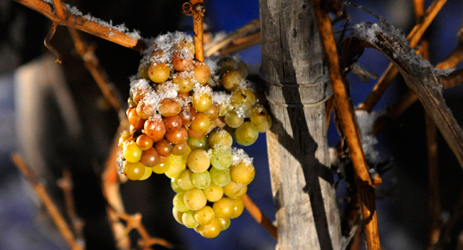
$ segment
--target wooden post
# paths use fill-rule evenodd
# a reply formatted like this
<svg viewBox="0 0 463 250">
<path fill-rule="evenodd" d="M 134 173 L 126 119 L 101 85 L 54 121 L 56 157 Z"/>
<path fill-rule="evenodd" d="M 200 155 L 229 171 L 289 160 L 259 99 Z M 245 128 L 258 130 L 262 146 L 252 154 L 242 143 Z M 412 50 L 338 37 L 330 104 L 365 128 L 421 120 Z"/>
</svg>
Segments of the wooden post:
<svg viewBox="0 0 463 250">
<path fill-rule="evenodd" d="M 341 239 L 340 220 L 336 202 L 332 174 L 329 168 L 329 156 L 326 136 L 325 109 L 324 102 L 329 94 L 325 88 L 328 83 L 328 72 L 324 70 L 324 57 L 311 0 L 278 0 L 274 1 L 259 0 L 262 31 L 262 75 L 266 82 L 266 93 L 275 121 L 271 131 L 267 133 L 269 159 L 278 228 L 279 241 L 277 249 L 321 249 L 325 250 L 341 248 Z"/>
</svg>

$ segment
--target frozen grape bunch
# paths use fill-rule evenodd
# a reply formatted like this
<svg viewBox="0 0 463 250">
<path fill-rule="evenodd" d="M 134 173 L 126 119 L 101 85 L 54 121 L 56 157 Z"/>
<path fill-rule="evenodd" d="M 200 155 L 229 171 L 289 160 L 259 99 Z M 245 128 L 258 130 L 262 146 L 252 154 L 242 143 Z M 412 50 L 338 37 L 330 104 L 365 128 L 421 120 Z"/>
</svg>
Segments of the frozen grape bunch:
<svg viewBox="0 0 463 250">
<path fill-rule="evenodd" d="M 130 96 L 128 100 L 129 106 L 126 113 L 131 129 L 122 133 L 119 140 L 119 145 L 122 153 L 118 160 L 121 172 L 130 180 L 146 180 L 153 173 L 164 174 L 171 179 L 171 185 L 176 194 L 173 200 L 173 215 L 176 220 L 187 227 L 192 228 L 206 238 L 213 238 L 229 227 L 231 219 L 239 217 L 243 210 L 243 203 L 240 198 L 246 193 L 247 187 L 254 178 L 255 170 L 251 159 L 243 150 L 232 147 L 233 139 L 242 146 L 252 145 L 257 139 L 259 134 L 271 129 L 272 120 L 263 105 L 265 101 L 252 83 L 246 80 L 248 70 L 245 63 L 234 58 L 226 57 L 216 61 L 206 58 L 206 63 L 198 61 L 194 58 L 195 50 L 192 37 L 180 32 L 166 34 L 153 39 L 152 46 L 144 52 L 138 70 L 138 74 L 131 78 Z"/>
</svg>

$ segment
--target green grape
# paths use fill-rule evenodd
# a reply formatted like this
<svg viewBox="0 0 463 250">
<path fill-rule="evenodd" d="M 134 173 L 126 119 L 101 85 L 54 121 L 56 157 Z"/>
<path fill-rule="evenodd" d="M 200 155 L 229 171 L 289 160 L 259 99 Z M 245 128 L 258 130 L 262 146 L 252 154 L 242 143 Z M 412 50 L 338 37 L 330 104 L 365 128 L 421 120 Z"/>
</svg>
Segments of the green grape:
<svg viewBox="0 0 463 250">
<path fill-rule="evenodd" d="M 180 173 L 177 179 L 177 183 L 180 188 L 186 191 L 193 189 L 195 187 L 192 182 L 193 171 L 192 173 L 191 170 L 187 169 L 186 169 Z"/>
<path fill-rule="evenodd" d="M 246 185 L 250 184 L 254 178 L 255 174 L 255 170 L 254 165 L 250 163 L 241 162 L 231 167 L 230 171 L 231 181 L 245 185 Z"/>
<path fill-rule="evenodd" d="M 183 216 L 183 212 L 178 211 L 177 208 L 173 207 L 172 212 L 174 218 L 178 223 L 183 225 L 182 216 Z"/>
<path fill-rule="evenodd" d="M 213 208 L 216 218 L 222 218 L 229 219 L 233 216 L 234 212 L 235 203 L 234 203 L 233 199 L 225 197 L 223 197 L 218 201 L 213 204 Z"/>
<path fill-rule="evenodd" d="M 175 195 L 173 199 L 173 204 L 176 209 L 181 212 L 185 212 L 189 211 L 189 209 L 184 202 L 184 198 L 185 192 L 180 192 Z"/>
<path fill-rule="evenodd" d="M 259 133 L 257 128 L 256 125 L 248 121 L 246 122 L 245 122 L 239 127 L 235 130 L 235 139 L 237 143 L 243 146 L 247 146 L 251 145 L 257 140 Z"/>
<path fill-rule="evenodd" d="M 124 174 L 126 175 L 128 179 L 133 180 L 138 180 L 144 176 L 145 170 L 146 167 L 141 163 L 139 162 L 133 163 L 126 161 L 128 162 L 125 162 L 123 169 Z"/>
<path fill-rule="evenodd" d="M 188 228 L 194 228 L 198 226 L 200 224 L 195 220 L 194 216 L 194 212 L 193 211 L 189 211 L 184 213 L 183 213 L 182 217 L 182 221 L 184 225 Z"/>
<path fill-rule="evenodd" d="M 178 184 L 177 179 L 175 178 L 171 178 L 171 186 L 172 190 L 176 193 L 183 192 L 185 191 L 179 187 Z"/>
<path fill-rule="evenodd" d="M 248 69 L 247 65 L 243 61 L 239 61 L 237 66 L 242 78 L 245 79 L 248 75 Z"/>
<path fill-rule="evenodd" d="M 153 171 L 152 170 L 150 167 L 146 167 L 145 165 L 145 169 L 144 174 L 139 180 L 144 180 L 148 179 L 151 175 Z"/>
<path fill-rule="evenodd" d="M 212 184 L 222 187 L 226 186 L 231 180 L 230 173 L 229 169 L 221 170 L 215 169 L 217 168 L 212 167 L 210 170 L 211 180 Z"/>
<path fill-rule="evenodd" d="M 196 211 L 202 208 L 206 205 L 207 201 L 207 200 L 202 190 L 195 188 L 192 189 L 187 191 L 184 194 L 183 200 L 186 207 L 191 210 Z"/>
<path fill-rule="evenodd" d="M 220 220 L 217 218 L 215 218 L 212 222 L 206 225 L 200 225 L 195 228 L 196 231 L 206 238 L 214 238 L 218 236 L 221 231 L 221 227 L 222 228 Z"/>
<path fill-rule="evenodd" d="M 230 91 L 232 91 L 238 88 L 240 83 L 242 79 L 241 73 L 237 70 L 236 69 L 232 69 L 225 73 L 222 78 L 222 86 L 226 89 Z"/>
<path fill-rule="evenodd" d="M 223 197 L 223 188 L 219 186 L 217 186 L 211 183 L 209 186 L 210 187 L 205 188 L 203 191 L 208 201 L 213 202 L 217 201 Z"/>
<path fill-rule="evenodd" d="M 271 116 L 267 116 L 266 118 L 267 118 L 266 122 L 260 123 L 261 124 L 256 124 L 256 126 L 259 132 L 262 133 L 266 132 L 271 128 L 272 124 L 272 120 Z"/>
<path fill-rule="evenodd" d="M 244 209 L 244 204 L 242 200 L 240 199 L 233 199 L 235 205 L 234 210 L 234 212 L 231 218 L 235 218 L 239 217 L 242 213 Z"/>
<path fill-rule="evenodd" d="M 219 218 L 219 219 L 221 223 L 221 231 L 223 231 L 229 228 L 230 224 L 231 224 L 231 220 L 229 219 L 223 218 Z"/>
<path fill-rule="evenodd" d="M 242 125 L 244 121 L 244 117 L 240 116 L 235 110 L 231 110 L 225 114 L 224 119 L 225 123 L 230 127 L 233 128 L 237 128 Z"/>
<path fill-rule="evenodd" d="M 224 57 L 217 62 L 217 68 L 218 66 L 217 72 L 220 76 L 221 75 L 232 69 L 236 69 L 238 66 L 238 64 L 233 58 L 229 57 Z"/>
<path fill-rule="evenodd" d="M 136 143 L 135 141 L 131 141 L 130 143 L 129 141 L 123 151 L 123 155 L 124 157 L 128 162 L 135 163 L 140 161 L 143 151 Z"/>
<path fill-rule="evenodd" d="M 187 141 L 187 142 L 191 149 L 191 150 L 200 149 L 207 150 L 209 149 L 208 138 L 207 136 L 203 136 L 199 138 L 189 137 Z"/>
<path fill-rule="evenodd" d="M 217 148 L 222 147 L 229 148 L 231 147 L 233 143 L 233 139 L 231 135 L 225 130 L 220 128 L 215 130 L 214 130 L 210 133 L 208 138 L 208 142 L 211 148 Z"/>
<path fill-rule="evenodd" d="M 208 206 L 205 206 L 194 213 L 194 217 L 197 222 L 202 225 L 206 225 L 211 223 L 215 218 L 215 215 L 213 210 L 212 207 Z"/>
<path fill-rule="evenodd" d="M 224 170 L 230 168 L 230 167 L 232 163 L 232 154 L 230 148 L 225 148 L 221 147 L 223 148 L 215 148 L 212 150 L 212 154 L 210 160 L 213 167 L 219 170 Z"/>
<path fill-rule="evenodd" d="M 235 199 L 240 199 L 247 191 L 247 185 L 245 185 L 233 182 L 234 181 L 230 181 L 227 185 L 223 187 L 224 195 L 225 195 L 230 198 Z"/>
<path fill-rule="evenodd" d="M 230 102 L 233 107 L 239 112 L 241 112 L 246 115 L 249 113 L 249 112 L 254 106 L 256 102 L 256 98 L 254 93 L 252 89 L 248 88 L 238 88 L 231 93 Z"/>
<path fill-rule="evenodd" d="M 208 155 L 206 151 L 202 149 L 196 149 L 190 152 L 187 160 L 187 164 L 191 171 L 197 173 L 201 173 L 207 170 L 210 166 L 210 160 Z"/>
<path fill-rule="evenodd" d="M 192 183 L 196 188 L 201 189 L 203 189 L 208 188 L 211 182 L 211 177 L 209 171 L 205 171 L 201 173 L 193 173 L 192 176 Z"/>
</svg>

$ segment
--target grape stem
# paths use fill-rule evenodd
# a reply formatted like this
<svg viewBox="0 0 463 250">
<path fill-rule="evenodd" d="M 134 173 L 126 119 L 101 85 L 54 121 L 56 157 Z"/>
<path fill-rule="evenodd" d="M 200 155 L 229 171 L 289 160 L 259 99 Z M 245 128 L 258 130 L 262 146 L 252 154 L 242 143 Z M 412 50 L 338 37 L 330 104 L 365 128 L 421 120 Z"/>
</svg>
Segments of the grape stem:
<svg viewBox="0 0 463 250">
<path fill-rule="evenodd" d="M 34 190 L 50 215 L 53 221 L 56 225 L 59 231 L 71 248 L 73 250 L 81 250 L 83 249 L 77 242 L 69 226 L 49 195 L 43 185 L 40 184 L 37 174 L 31 169 L 27 167 L 22 158 L 16 153 L 12 155 L 12 159 L 16 166 L 22 173 L 27 179 L 32 186 Z"/>
<path fill-rule="evenodd" d="M 195 52 L 195 56 L 198 61 L 204 62 L 205 58 L 204 49 L 203 39 L 204 33 L 203 22 L 203 18 L 205 10 L 204 5 L 204 0 L 192 0 L 183 4 L 182 8 L 184 14 L 193 17 L 194 36 Z"/>
<path fill-rule="evenodd" d="M 277 240 L 278 240 L 278 233 L 276 228 L 270 221 L 261 211 L 249 197 L 246 193 L 241 198 L 245 207 L 254 219 L 261 225 Z"/>
</svg>

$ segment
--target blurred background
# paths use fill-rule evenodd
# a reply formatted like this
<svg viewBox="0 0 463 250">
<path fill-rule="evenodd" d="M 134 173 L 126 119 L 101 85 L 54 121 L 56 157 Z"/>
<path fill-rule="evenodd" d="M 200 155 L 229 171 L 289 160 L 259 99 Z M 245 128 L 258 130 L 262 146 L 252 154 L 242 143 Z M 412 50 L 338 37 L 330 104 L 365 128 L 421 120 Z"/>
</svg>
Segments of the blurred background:
<svg viewBox="0 0 463 250">
<path fill-rule="evenodd" d="M 55 183 L 61 177 L 65 168 L 72 172 L 77 213 L 85 221 L 84 234 L 88 249 L 115 249 L 97 174 L 102 168 L 118 125 L 117 115 L 104 99 L 99 89 L 74 50 L 72 42 L 66 29 L 59 27 L 51 43 L 61 53 L 63 64 L 54 63 L 55 57 L 42 45 L 51 23 L 47 18 L 11 0 L 0 0 L 0 249 L 68 249 L 67 245 L 56 230 L 30 187 L 10 160 L 11 153 L 19 152 L 30 166 L 43 178 L 42 182 L 64 211 L 64 196 Z M 383 176 L 383 184 L 378 191 L 378 222 L 383 249 L 424 249 L 427 242 L 429 223 L 429 196 L 424 115 L 421 105 L 417 102 L 394 124 L 380 134 L 376 147 L 382 160 L 391 159 L 395 169 Z M 173 193 L 168 178 L 154 174 L 147 181 L 126 183 L 120 186 L 127 213 L 140 212 L 143 216 L 143 223 L 152 236 L 164 238 L 186 249 L 274 249 L 277 242 L 246 213 L 232 221 L 230 228 L 215 239 L 205 239 L 195 232 L 175 222 L 171 215 Z M 143 1 L 104 0 L 96 1 L 71 0 L 66 2 L 82 11 L 114 24 L 124 23 L 130 29 L 140 30 L 143 37 L 152 37 L 173 30 L 192 31 L 191 17 L 181 16 L 182 1 L 175 0 Z M 431 64 L 438 65 L 458 44 L 457 34 L 463 23 L 463 1 L 448 0 L 424 36 L 429 42 Z M 137 73 L 140 53 L 82 33 L 86 41 L 95 45 L 95 51 L 110 80 L 126 99 L 129 93 L 129 77 Z M 258 1 L 206 1 L 206 21 L 213 32 L 224 31 L 228 33 L 259 17 Z M 439 137 L 439 173 L 443 221 L 453 213 L 463 186 L 461 168 L 443 139 Z M 265 135 L 261 134 L 255 144 L 244 149 L 254 160 L 257 178 L 249 185 L 248 194 L 270 220 L 275 220 L 269 177 Z M 416 24 L 412 0 L 370 1 L 352 1 L 381 16 L 406 33 Z M 444 91 L 444 98 L 461 125 L 463 120 L 463 88 L 459 86 Z M 376 51 L 366 50 L 358 64 L 380 75 L 390 62 Z M 399 99 L 407 90 L 405 83 L 398 76 L 374 110 L 379 112 Z M 366 84 L 354 75 L 350 75 L 351 92 L 354 105 L 361 103 L 374 86 L 375 79 Z M 260 46 L 254 46 L 238 54 L 251 68 L 258 68 L 261 62 Z M 347 12 L 351 18 L 349 27 L 360 22 L 378 22 L 375 17 L 363 11 L 348 7 Z M 462 220 L 457 220 L 448 249 L 455 249 L 458 236 L 463 227 Z M 327 134 L 331 147 L 340 139 L 332 123 Z M 344 21 L 335 26 L 337 37 L 342 33 Z M 340 184 L 338 199 L 342 198 L 344 191 Z M 432 1 L 425 1 L 427 7 Z"/>
</svg>

